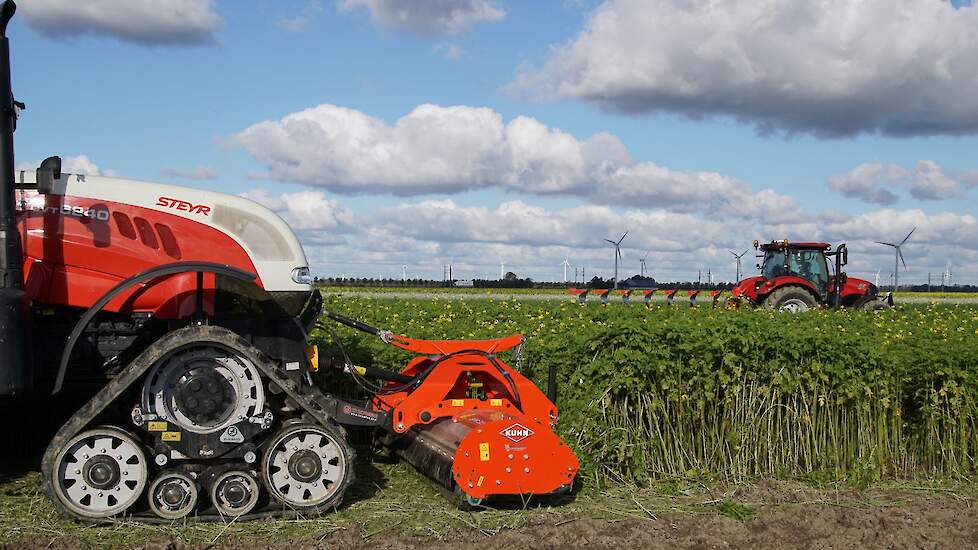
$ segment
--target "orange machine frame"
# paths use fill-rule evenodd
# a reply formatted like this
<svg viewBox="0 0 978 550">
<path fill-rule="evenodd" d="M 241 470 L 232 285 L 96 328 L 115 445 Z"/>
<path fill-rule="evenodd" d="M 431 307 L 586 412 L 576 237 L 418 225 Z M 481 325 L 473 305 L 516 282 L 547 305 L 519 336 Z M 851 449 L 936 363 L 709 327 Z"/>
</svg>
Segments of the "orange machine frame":
<svg viewBox="0 0 978 550">
<path fill-rule="evenodd" d="M 394 336 L 390 344 L 421 355 L 411 360 L 401 374 L 413 377 L 431 368 L 423 383 L 416 388 L 375 396 L 372 401 L 376 408 L 389 412 L 394 432 L 402 434 L 417 424 L 429 424 L 440 418 L 451 417 L 463 411 L 494 410 L 523 415 L 532 420 L 551 426 L 557 421 L 558 409 L 536 385 L 511 367 L 495 357 L 496 353 L 518 347 L 524 340 L 523 335 L 516 334 L 499 339 L 475 341 L 455 340 L 433 341 Z M 471 397 L 469 393 L 473 383 L 484 389 L 484 398 Z M 387 387 L 398 387 L 398 382 L 389 382 Z"/>
</svg>

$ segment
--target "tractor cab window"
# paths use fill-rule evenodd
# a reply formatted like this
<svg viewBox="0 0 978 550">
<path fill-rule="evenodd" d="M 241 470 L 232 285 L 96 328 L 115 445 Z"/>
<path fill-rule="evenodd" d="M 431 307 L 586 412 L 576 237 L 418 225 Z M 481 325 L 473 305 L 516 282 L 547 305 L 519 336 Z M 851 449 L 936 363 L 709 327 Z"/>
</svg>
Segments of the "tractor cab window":
<svg viewBox="0 0 978 550">
<path fill-rule="evenodd" d="M 789 255 L 789 268 L 792 273 L 807 280 L 811 281 L 823 296 L 827 294 L 827 290 L 829 277 L 825 257 L 823 252 L 819 250 L 792 250 Z"/>
<path fill-rule="evenodd" d="M 762 266 L 762 276 L 767 279 L 772 279 L 786 274 L 785 269 L 785 251 L 780 249 L 778 250 L 766 250 L 764 256 Z"/>
</svg>

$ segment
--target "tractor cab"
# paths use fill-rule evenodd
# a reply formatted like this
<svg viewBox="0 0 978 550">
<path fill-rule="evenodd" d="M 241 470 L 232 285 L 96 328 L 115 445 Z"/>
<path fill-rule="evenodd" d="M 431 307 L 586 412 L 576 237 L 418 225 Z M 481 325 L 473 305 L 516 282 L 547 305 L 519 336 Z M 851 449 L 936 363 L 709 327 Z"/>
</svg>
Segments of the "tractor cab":
<svg viewBox="0 0 978 550">
<path fill-rule="evenodd" d="M 754 240 L 754 246 L 758 251 L 760 275 L 742 280 L 733 289 L 731 303 L 736 304 L 746 301 L 752 305 L 787 311 L 804 311 L 820 305 L 830 307 L 876 307 L 878 289 L 866 280 L 849 278 L 842 270 L 848 259 L 848 251 L 845 244 L 841 244 L 833 251 L 831 244 L 823 242 L 791 242 L 786 239 L 762 244 Z M 835 264 L 830 268 L 830 262 Z"/>
<path fill-rule="evenodd" d="M 830 246 L 826 243 L 789 243 L 785 241 L 778 241 L 768 244 L 761 245 L 757 248 L 763 253 L 763 258 L 760 268 L 763 277 L 769 280 L 787 276 L 799 277 L 809 282 L 822 297 L 828 294 L 830 277 L 826 257 L 826 253 Z"/>
</svg>

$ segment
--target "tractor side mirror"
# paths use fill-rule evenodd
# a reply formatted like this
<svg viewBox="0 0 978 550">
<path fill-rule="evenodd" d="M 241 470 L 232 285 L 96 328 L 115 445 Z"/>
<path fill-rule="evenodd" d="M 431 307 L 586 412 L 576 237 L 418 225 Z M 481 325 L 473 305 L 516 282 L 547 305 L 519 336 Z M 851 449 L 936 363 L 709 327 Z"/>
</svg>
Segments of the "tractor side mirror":
<svg viewBox="0 0 978 550">
<path fill-rule="evenodd" d="M 61 158 L 57 156 L 52 156 L 44 160 L 36 172 L 37 188 L 39 193 L 43 195 L 49 194 L 53 192 L 55 182 L 60 179 L 62 174 L 61 169 Z"/>
<path fill-rule="evenodd" d="M 848 249 L 846 244 L 840 244 L 835 252 L 838 256 L 839 265 L 843 266 L 847 265 L 848 261 Z"/>
</svg>

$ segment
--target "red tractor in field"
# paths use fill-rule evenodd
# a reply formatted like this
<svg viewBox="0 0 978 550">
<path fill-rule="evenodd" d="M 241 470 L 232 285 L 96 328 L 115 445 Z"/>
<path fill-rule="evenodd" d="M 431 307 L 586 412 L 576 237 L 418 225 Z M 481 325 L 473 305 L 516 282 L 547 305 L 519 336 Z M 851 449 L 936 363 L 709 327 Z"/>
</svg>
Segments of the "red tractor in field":
<svg viewBox="0 0 978 550">
<path fill-rule="evenodd" d="M 739 281 L 731 291 L 730 305 L 737 306 L 745 302 L 755 306 L 774 310 L 794 312 L 806 311 L 818 307 L 846 307 L 860 309 L 879 309 L 893 304 L 890 294 L 881 300 L 876 286 L 868 281 L 849 277 L 842 270 L 849 258 L 846 244 L 840 244 L 833 252 L 830 243 L 818 242 L 791 242 L 783 240 L 762 244 L 755 240 L 753 245 L 761 254 L 760 275 Z M 834 273 L 829 273 L 829 259 L 834 259 Z"/>
<path fill-rule="evenodd" d="M 331 313 L 332 320 L 373 334 L 388 344 L 417 355 L 401 372 L 353 364 L 344 351 L 343 362 L 321 361 L 309 334 L 321 319 L 324 299 L 313 286 L 306 256 L 294 232 L 275 212 L 239 196 L 161 184 L 62 172 L 60 157 L 50 156 L 35 170 L 14 170 L 14 128 L 23 103 L 15 101 L 10 86 L 9 42 L 5 32 L 16 8 L 13 0 L 0 1 L 0 406 L 0 429 L 21 424 L 32 436 L 53 408 L 70 409 L 41 459 L 40 487 L 63 516 L 90 523 L 109 522 L 122 516 L 153 523 L 185 520 L 221 521 L 312 515 L 336 509 L 354 481 L 355 454 L 348 431 L 358 427 L 471 505 L 566 493 L 573 487 L 579 464 L 571 449 L 552 431 L 557 420 L 555 366 L 549 373 L 547 395 L 498 355 L 511 349 L 518 366 L 522 335 L 492 340 L 416 341 Z M 355 379 L 366 394 L 352 400 L 335 396 L 327 380 L 312 378 L 322 364 L 336 367 Z M 23 453 L 20 440 L 4 436 L 4 455 Z"/>
</svg>

